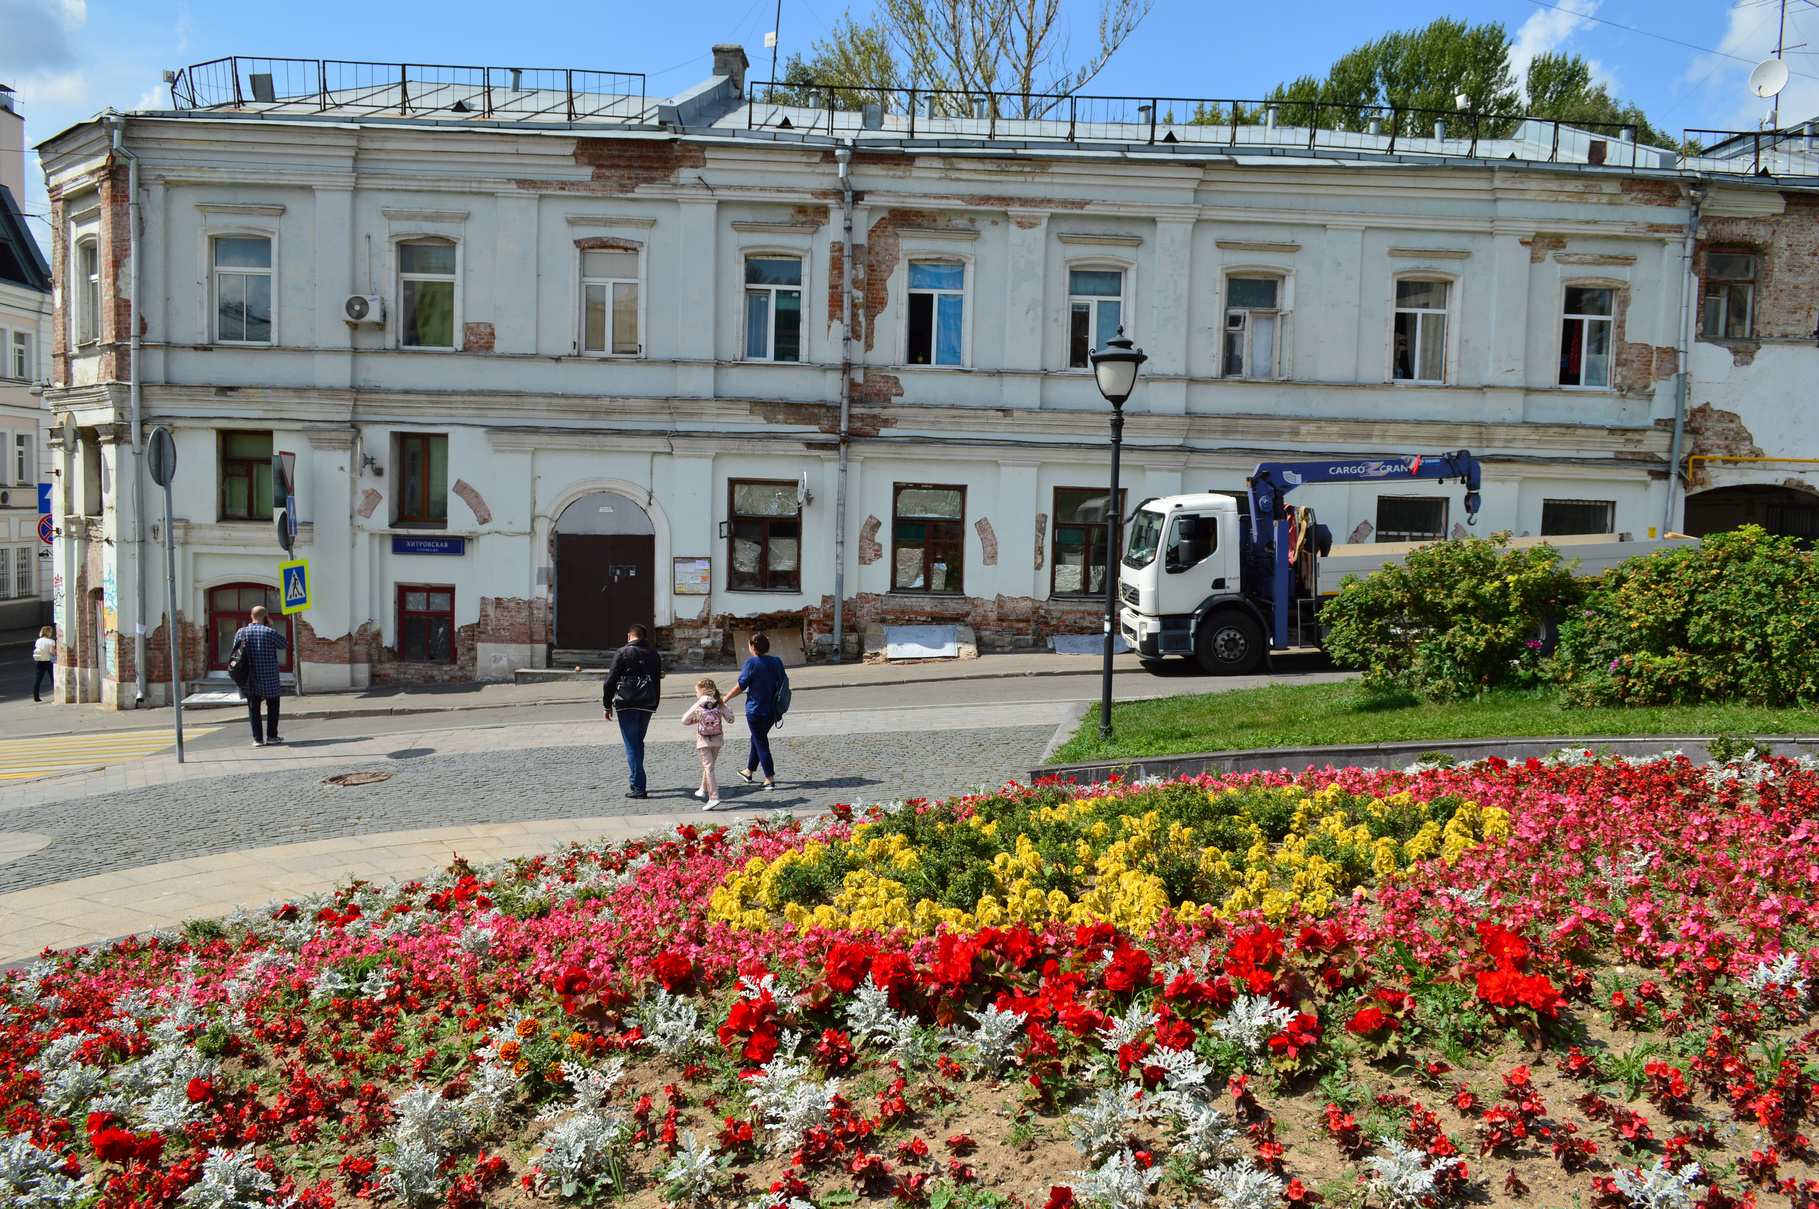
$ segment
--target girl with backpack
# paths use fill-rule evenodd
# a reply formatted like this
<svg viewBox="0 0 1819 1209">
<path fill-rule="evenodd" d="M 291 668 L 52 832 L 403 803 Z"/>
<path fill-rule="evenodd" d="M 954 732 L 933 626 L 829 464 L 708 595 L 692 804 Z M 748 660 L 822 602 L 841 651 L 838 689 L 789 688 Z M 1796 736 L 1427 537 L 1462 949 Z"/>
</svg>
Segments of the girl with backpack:
<svg viewBox="0 0 1819 1209">
<path fill-rule="evenodd" d="M 731 721 L 731 712 L 722 698 L 714 680 L 703 678 L 696 682 L 697 702 L 682 718 L 682 724 L 693 726 L 696 732 L 697 754 L 703 767 L 701 785 L 695 793 L 695 797 L 706 799 L 705 809 L 711 811 L 721 808 L 715 773 L 715 764 L 725 740 L 724 724 Z"/>
</svg>

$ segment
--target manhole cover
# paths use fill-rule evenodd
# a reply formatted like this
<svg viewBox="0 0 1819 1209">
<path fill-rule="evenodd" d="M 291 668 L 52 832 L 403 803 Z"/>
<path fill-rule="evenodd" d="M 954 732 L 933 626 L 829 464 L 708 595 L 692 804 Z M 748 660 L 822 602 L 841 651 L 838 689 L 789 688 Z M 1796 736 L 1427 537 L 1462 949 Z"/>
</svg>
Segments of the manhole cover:
<svg viewBox="0 0 1819 1209">
<path fill-rule="evenodd" d="M 355 786 L 382 782 L 390 779 L 394 775 L 389 772 L 375 772 L 370 771 L 341 774 L 326 778 L 323 784 L 338 786 Z"/>
</svg>

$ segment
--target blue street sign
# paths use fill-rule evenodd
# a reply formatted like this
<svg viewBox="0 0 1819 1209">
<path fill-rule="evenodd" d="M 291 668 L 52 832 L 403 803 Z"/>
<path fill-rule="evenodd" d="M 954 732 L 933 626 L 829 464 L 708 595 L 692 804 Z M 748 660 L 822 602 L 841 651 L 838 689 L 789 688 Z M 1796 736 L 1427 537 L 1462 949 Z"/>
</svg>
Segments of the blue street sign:
<svg viewBox="0 0 1819 1209">
<path fill-rule="evenodd" d="M 37 487 L 38 491 L 38 510 L 41 515 L 48 515 L 52 513 L 52 483 L 39 483 Z"/>
<path fill-rule="evenodd" d="M 412 537 L 393 535 L 392 540 L 392 554 L 397 555 L 463 555 L 465 551 L 465 537 Z"/>
<path fill-rule="evenodd" d="M 283 605 L 282 612 L 288 615 L 308 609 L 310 605 L 310 585 L 307 559 L 280 563 L 280 569 Z"/>
</svg>

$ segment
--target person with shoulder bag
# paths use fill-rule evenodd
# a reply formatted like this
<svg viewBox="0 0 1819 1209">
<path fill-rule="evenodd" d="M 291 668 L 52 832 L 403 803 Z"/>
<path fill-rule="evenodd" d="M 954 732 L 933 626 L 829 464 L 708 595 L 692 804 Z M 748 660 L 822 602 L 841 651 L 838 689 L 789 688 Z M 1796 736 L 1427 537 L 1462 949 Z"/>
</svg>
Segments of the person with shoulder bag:
<svg viewBox="0 0 1819 1209">
<path fill-rule="evenodd" d="M 736 689 L 726 697 L 729 703 L 744 693 L 747 698 L 745 712 L 751 744 L 747 768 L 739 773 L 747 784 L 752 784 L 754 772 L 763 767 L 764 789 L 775 790 L 775 767 L 768 733 L 780 723 L 789 706 L 790 693 L 787 674 L 782 660 L 769 654 L 770 644 L 768 637 L 760 631 L 752 635 L 748 647 L 750 654 L 739 675 Z"/>
<path fill-rule="evenodd" d="M 609 722 L 617 718 L 629 768 L 630 787 L 624 796 L 635 799 L 647 798 L 643 747 L 651 718 L 660 703 L 661 658 L 648 638 L 647 627 L 635 623 L 627 632 L 627 644 L 615 653 L 603 690 L 604 717 Z"/>
<path fill-rule="evenodd" d="M 255 747 L 283 743 L 278 734 L 281 689 L 279 655 L 288 645 L 287 638 L 267 623 L 268 611 L 264 605 L 252 609 L 250 622 L 235 634 L 229 665 L 230 675 L 240 687 L 241 696 L 247 700 Z M 261 704 L 266 708 L 265 727 L 261 726 Z"/>
<path fill-rule="evenodd" d="M 55 629 L 51 626 L 44 626 L 40 631 L 39 637 L 34 642 L 32 656 L 35 666 L 35 676 L 33 689 L 35 702 L 42 702 L 41 690 L 44 683 L 49 678 L 54 692 L 54 663 L 56 655 Z"/>
</svg>

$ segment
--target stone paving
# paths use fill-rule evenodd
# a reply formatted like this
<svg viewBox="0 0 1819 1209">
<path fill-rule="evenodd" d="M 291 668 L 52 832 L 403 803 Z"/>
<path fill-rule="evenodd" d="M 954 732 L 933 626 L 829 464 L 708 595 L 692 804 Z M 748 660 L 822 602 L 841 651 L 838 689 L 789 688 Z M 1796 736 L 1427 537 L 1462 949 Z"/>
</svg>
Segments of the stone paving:
<svg viewBox="0 0 1819 1209">
<path fill-rule="evenodd" d="M 596 723 L 591 744 L 538 745 L 536 733 L 520 734 L 511 747 L 447 752 L 445 746 L 412 746 L 417 736 L 392 735 L 388 754 L 344 759 L 327 754 L 259 768 L 249 758 L 205 777 L 116 789 L 77 777 L 77 784 L 40 783 L 32 795 L 0 797 L 0 831 L 48 836 L 52 843 L 0 866 L 0 893 L 31 889 L 78 877 L 254 847 L 406 829 L 570 818 L 640 815 L 695 810 L 699 767 L 692 745 L 674 741 L 649 744 L 646 770 L 652 797 L 627 800 L 623 750 Z M 1038 760 L 1056 725 L 1051 718 L 1034 725 L 957 727 L 949 726 L 855 734 L 793 733 L 774 737 L 780 788 L 770 793 L 738 782 L 745 745 L 732 742 L 718 765 L 725 798 L 740 811 L 821 809 L 834 803 L 948 795 L 1022 776 Z M 369 771 L 392 774 L 380 783 L 343 787 L 322 784 L 327 775 Z"/>
</svg>

